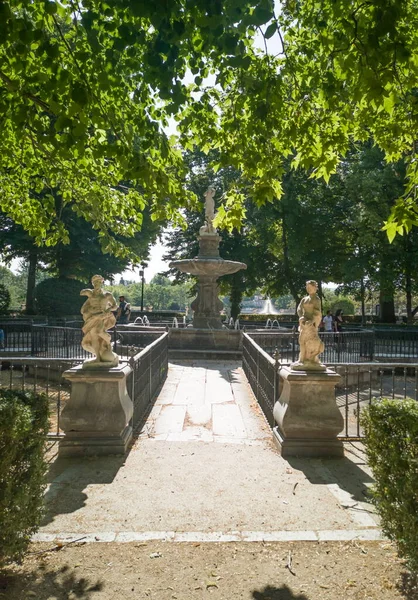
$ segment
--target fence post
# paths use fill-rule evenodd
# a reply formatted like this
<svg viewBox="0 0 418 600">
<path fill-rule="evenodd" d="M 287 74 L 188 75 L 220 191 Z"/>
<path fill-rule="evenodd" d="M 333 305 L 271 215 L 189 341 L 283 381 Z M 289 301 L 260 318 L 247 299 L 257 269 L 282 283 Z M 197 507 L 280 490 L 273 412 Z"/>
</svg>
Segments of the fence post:
<svg viewBox="0 0 418 600">
<path fill-rule="evenodd" d="M 259 392 L 259 388 L 260 384 L 259 383 L 260 365 L 260 354 L 257 350 L 257 376 L 256 380 L 257 384 L 257 392 L 255 396 L 257 398 L 257 402 L 259 402 L 259 396 L 260 396 Z"/>
<path fill-rule="evenodd" d="M 375 331 L 373 328 L 372 332 L 371 341 L 371 345 L 370 360 L 372 361 L 374 360 L 375 350 Z"/>
<path fill-rule="evenodd" d="M 274 368 L 274 382 L 273 403 L 273 407 L 276 402 L 277 402 L 278 398 L 278 390 L 279 376 L 278 372 L 280 365 L 280 354 L 277 347 L 276 347 L 274 352 L 273 357 L 275 361 Z"/>
<path fill-rule="evenodd" d="M 31 356 L 34 356 L 35 354 L 35 346 L 34 333 L 33 324 L 33 320 L 31 319 L 30 325 L 30 329 L 31 347 Z"/>
<path fill-rule="evenodd" d="M 295 352 L 296 350 L 296 331 L 293 331 L 292 334 L 292 362 L 295 362 L 296 360 Z"/>
<path fill-rule="evenodd" d="M 152 364 L 153 348 L 150 353 L 149 351 L 149 402 L 151 402 L 152 398 Z"/>
<path fill-rule="evenodd" d="M 128 363 L 132 371 L 131 393 L 131 399 L 135 407 L 134 395 L 135 389 L 135 361 L 133 356 L 129 356 Z"/>
<path fill-rule="evenodd" d="M 69 358 L 69 341 L 67 328 L 64 325 L 64 346 L 66 350 L 66 358 Z"/>
</svg>

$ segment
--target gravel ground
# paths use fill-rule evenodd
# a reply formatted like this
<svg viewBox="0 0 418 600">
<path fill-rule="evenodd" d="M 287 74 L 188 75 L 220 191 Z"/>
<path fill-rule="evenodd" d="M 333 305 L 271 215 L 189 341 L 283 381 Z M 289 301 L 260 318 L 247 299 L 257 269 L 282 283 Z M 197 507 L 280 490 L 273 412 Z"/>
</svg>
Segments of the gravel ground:
<svg viewBox="0 0 418 600">
<path fill-rule="evenodd" d="M 312 542 L 270 543 L 196 543 L 145 542 L 129 544 L 115 544 L 99 543 L 56 546 L 52 544 L 33 544 L 23 564 L 9 568 L 0 580 L 0 597 L 9 600 L 138 600 L 142 599 L 169 600 L 195 600 L 209 597 L 219 600 L 243 599 L 250 600 L 414 600 L 418 598 L 417 589 L 408 584 L 406 573 L 391 544 L 387 542 L 316 543 Z"/>
</svg>

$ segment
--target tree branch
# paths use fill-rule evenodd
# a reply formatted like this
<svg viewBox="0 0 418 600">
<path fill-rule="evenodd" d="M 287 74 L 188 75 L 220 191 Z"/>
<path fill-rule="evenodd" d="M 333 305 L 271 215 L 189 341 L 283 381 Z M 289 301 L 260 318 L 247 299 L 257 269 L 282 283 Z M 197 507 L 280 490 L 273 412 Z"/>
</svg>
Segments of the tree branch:
<svg viewBox="0 0 418 600">
<path fill-rule="evenodd" d="M 36 104 L 43 108 L 46 111 L 51 112 L 48 104 L 38 97 L 34 95 L 29 92 L 25 92 L 24 90 L 19 90 L 16 84 L 4 73 L 0 70 L 0 78 L 6 83 L 8 87 L 11 91 L 20 93 L 23 96 L 31 100 Z"/>
</svg>

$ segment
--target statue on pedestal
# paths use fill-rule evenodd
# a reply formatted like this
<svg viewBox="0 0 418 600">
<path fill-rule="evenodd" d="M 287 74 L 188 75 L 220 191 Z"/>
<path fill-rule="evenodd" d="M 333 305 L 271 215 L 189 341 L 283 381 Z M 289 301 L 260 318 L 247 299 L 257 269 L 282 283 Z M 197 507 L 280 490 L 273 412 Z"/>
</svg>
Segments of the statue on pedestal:
<svg viewBox="0 0 418 600">
<path fill-rule="evenodd" d="M 318 334 L 318 327 L 322 319 L 321 304 L 320 300 L 317 294 L 318 285 L 316 281 L 310 280 L 306 282 L 306 289 L 309 294 L 302 299 L 297 310 L 299 318 L 299 343 L 300 349 L 299 360 L 291 365 L 291 369 L 300 371 L 303 370 L 309 371 L 313 370 L 326 371 L 326 366 L 320 362 L 319 356 L 324 350 L 324 345 Z"/>
<path fill-rule="evenodd" d="M 215 208 L 214 197 L 216 190 L 210 187 L 204 194 L 205 200 L 205 225 L 200 228 L 200 235 L 216 234 L 217 232 L 216 228 L 213 225 L 213 221 L 215 217 Z"/>
<path fill-rule="evenodd" d="M 104 281 L 103 277 L 95 274 L 92 278 L 93 289 L 85 289 L 80 292 L 80 295 L 88 297 L 80 310 L 84 320 L 84 325 L 82 329 L 84 336 L 81 343 L 83 349 L 95 355 L 95 358 L 85 361 L 82 368 L 111 368 L 117 366 L 119 361 L 118 355 L 113 352 L 111 348 L 111 336 L 106 331 L 115 326 L 116 319 L 112 311 L 117 309 L 117 305 L 115 299 L 111 293 L 101 289 Z"/>
</svg>

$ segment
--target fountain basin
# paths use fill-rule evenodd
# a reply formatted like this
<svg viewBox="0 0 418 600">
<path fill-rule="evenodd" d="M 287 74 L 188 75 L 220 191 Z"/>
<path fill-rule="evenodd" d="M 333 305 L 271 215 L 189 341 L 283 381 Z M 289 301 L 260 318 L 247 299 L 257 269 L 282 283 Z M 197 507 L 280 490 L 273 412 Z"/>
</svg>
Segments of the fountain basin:
<svg viewBox="0 0 418 600">
<path fill-rule="evenodd" d="M 174 267 L 182 272 L 194 275 L 213 277 L 217 278 L 223 275 L 232 274 L 242 269 L 246 269 L 247 265 L 243 263 L 236 261 L 225 260 L 220 258 L 202 258 L 198 257 L 193 259 L 184 259 L 170 262 L 169 266 L 170 268 Z"/>
</svg>

